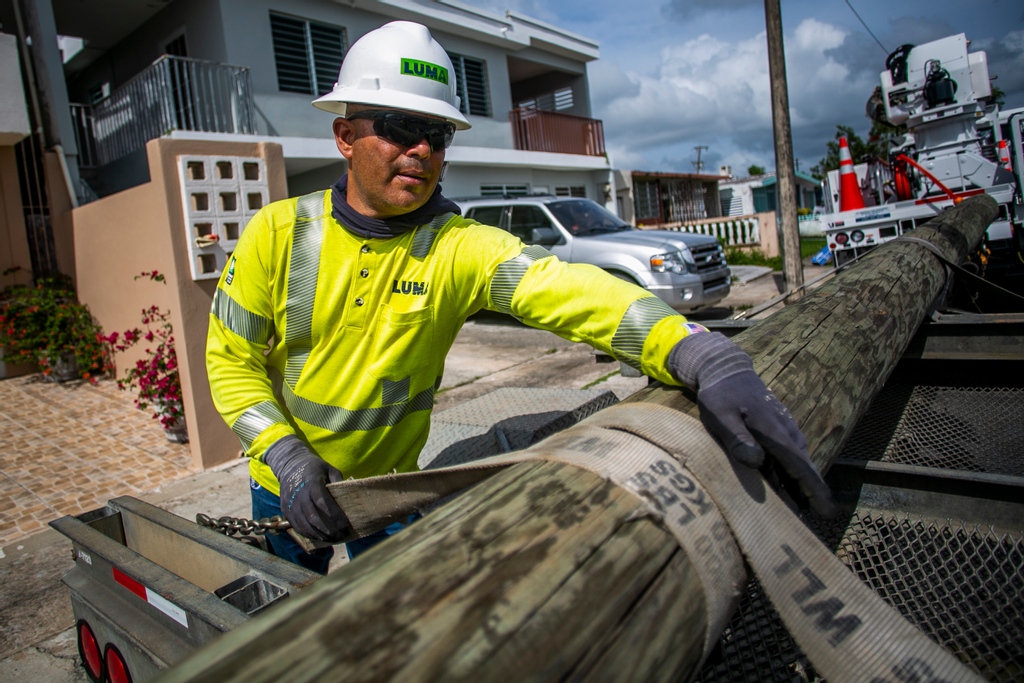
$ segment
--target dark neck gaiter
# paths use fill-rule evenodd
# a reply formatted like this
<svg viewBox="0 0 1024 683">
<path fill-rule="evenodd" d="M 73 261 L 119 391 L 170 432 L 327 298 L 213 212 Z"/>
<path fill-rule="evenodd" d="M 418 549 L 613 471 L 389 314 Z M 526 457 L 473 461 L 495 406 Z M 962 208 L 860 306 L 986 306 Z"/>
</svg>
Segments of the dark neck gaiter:
<svg viewBox="0 0 1024 683">
<path fill-rule="evenodd" d="M 347 189 L 348 177 L 346 173 L 332 188 L 332 215 L 346 229 L 359 237 L 383 239 L 391 238 L 401 235 L 429 222 L 438 215 L 451 212 L 461 215 L 461 209 L 453 202 L 442 196 L 440 184 L 436 187 L 434 193 L 423 206 L 409 213 L 385 219 L 371 218 L 360 214 L 347 203 Z"/>
</svg>

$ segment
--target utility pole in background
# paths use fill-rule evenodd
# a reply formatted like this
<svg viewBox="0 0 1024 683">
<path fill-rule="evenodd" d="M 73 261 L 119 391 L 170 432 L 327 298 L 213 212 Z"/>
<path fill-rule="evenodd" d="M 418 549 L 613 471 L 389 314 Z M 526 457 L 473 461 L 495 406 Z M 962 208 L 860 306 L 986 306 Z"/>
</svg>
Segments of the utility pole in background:
<svg viewBox="0 0 1024 683">
<path fill-rule="evenodd" d="M 782 245 L 785 289 L 790 292 L 803 284 L 803 277 L 800 250 L 796 195 L 796 187 L 785 63 L 780 0 L 764 0 L 771 90 L 777 186 L 778 212 L 782 226 Z M 790 301 L 800 298 L 794 294 Z"/>
<path fill-rule="evenodd" d="M 707 150 L 710 148 L 707 146 L 699 145 L 694 147 L 697 153 L 697 160 L 690 163 L 693 163 L 698 174 L 702 172 L 705 163 L 701 160 L 701 154 L 702 150 Z"/>
</svg>

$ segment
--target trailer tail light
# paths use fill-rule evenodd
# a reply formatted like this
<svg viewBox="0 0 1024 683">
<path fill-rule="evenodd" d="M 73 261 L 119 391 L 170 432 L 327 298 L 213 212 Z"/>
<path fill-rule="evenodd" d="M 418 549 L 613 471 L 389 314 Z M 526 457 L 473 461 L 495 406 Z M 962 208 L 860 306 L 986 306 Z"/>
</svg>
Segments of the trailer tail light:
<svg viewBox="0 0 1024 683">
<path fill-rule="evenodd" d="M 93 630 L 86 621 L 80 620 L 77 625 L 77 636 L 79 653 L 88 677 L 94 683 L 100 683 L 104 678 L 104 671 L 103 658 Z"/>
<path fill-rule="evenodd" d="M 850 235 L 850 239 L 854 242 L 860 242 L 864 240 L 865 235 L 863 231 L 859 230 L 853 230 Z"/>
<path fill-rule="evenodd" d="M 106 649 L 104 659 L 108 676 L 109 683 L 133 683 L 127 666 L 123 658 L 117 648 L 113 645 L 108 645 Z"/>
<path fill-rule="evenodd" d="M 848 235 L 844 232 L 840 232 L 835 235 L 835 241 L 838 245 L 842 246 L 846 245 L 849 241 Z"/>
</svg>

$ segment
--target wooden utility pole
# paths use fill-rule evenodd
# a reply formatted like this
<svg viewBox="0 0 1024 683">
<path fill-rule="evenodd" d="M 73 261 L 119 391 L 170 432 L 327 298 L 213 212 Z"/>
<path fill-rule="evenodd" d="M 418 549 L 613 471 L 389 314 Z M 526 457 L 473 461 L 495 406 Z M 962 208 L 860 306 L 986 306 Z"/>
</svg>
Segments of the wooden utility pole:
<svg viewBox="0 0 1024 683">
<path fill-rule="evenodd" d="M 778 209 L 782 230 L 782 246 L 785 286 L 786 291 L 792 291 L 804 284 L 802 269 L 797 208 L 797 190 L 794 166 L 783 36 L 780 5 L 780 0 L 765 0 L 765 11 L 772 105 L 773 126 L 776 167 Z M 788 300 L 793 301 L 800 296 L 796 294 Z"/>
<path fill-rule="evenodd" d="M 694 147 L 694 148 L 697 153 L 697 160 L 690 163 L 693 163 L 695 167 L 695 171 L 699 174 L 703 172 L 704 163 L 701 159 L 701 154 L 702 150 L 707 150 L 710 148 L 705 145 L 699 145 Z"/>
<path fill-rule="evenodd" d="M 598 680 L 689 681 L 699 665 L 709 613 L 695 564 L 707 560 L 688 556 L 635 496 L 595 474 L 569 465 L 542 461 L 514 465 L 473 488 L 387 542 L 205 648 L 158 678 L 158 683 L 226 683 L 366 681 Z M 926 247 L 905 240 L 883 245 L 806 298 L 735 337 L 751 355 L 762 378 L 788 406 L 808 438 L 813 460 L 825 471 L 896 364 L 931 304 L 946 285 L 946 268 Z M 960 263 L 998 213 L 995 201 L 985 195 L 973 197 L 913 232 L 916 239 L 930 241 L 948 260 Z M 687 395 L 677 389 L 654 386 L 629 399 L 667 405 L 686 413 L 697 410 Z M 606 417 L 621 407 L 615 405 L 600 413 Z"/>
</svg>

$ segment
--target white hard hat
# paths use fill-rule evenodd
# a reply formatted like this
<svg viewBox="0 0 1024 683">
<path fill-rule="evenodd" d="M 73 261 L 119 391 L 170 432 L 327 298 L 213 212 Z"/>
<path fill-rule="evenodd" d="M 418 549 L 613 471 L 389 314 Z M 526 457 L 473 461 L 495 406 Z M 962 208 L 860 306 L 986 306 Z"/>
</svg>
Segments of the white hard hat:
<svg viewBox="0 0 1024 683">
<path fill-rule="evenodd" d="M 446 52 L 423 25 L 406 21 L 394 21 L 366 34 L 353 44 L 343 60 L 337 82 L 331 92 L 313 101 L 312 106 L 345 117 L 348 104 L 360 104 L 405 110 L 446 119 L 461 131 L 472 126 L 459 110 L 459 98 L 456 93 L 456 78 L 451 61 Z"/>
</svg>

